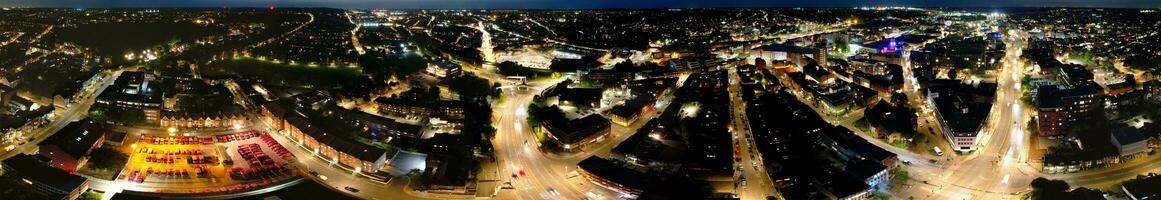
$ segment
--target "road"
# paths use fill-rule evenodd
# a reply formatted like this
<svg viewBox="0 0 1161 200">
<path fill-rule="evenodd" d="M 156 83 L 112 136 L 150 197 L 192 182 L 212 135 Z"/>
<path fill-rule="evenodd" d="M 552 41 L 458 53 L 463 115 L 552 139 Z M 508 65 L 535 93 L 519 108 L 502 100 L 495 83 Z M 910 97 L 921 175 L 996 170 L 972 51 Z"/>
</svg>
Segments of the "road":
<svg viewBox="0 0 1161 200">
<path fill-rule="evenodd" d="M 1028 164 L 1029 136 L 1025 131 L 1025 124 L 1030 118 L 1030 114 L 1021 102 L 1020 78 L 1023 67 L 1020 61 L 1020 55 L 1024 47 L 1024 39 L 1017 34 L 1007 34 L 1005 38 L 1006 52 L 996 78 L 998 87 L 995 100 L 985 128 L 981 133 L 976 151 L 959 157 L 963 159 L 947 162 L 929 163 L 921 159 L 925 157 L 908 152 L 900 155 L 901 159 L 906 160 L 911 157 L 909 161 L 922 164 L 906 167 L 912 171 L 913 182 L 908 182 L 909 187 L 918 185 L 919 189 L 911 189 L 902 193 L 925 199 L 1012 199 L 1027 191 L 1030 181 L 1039 175 L 1038 171 Z"/>
<path fill-rule="evenodd" d="M 32 130 L 31 135 L 27 136 L 30 140 L 23 145 L 19 145 L 10 151 L 6 151 L 0 154 L 0 161 L 9 158 L 21 152 L 26 152 L 36 148 L 37 144 L 63 128 L 70 123 L 87 117 L 87 112 L 95 101 L 95 98 L 107 88 L 112 85 L 114 81 L 124 70 L 118 70 L 116 71 L 109 71 L 101 72 L 104 78 L 79 91 L 79 99 L 74 101 L 67 107 L 65 111 L 54 111 L 55 115 L 49 119 L 47 124 L 40 128 Z"/>
<path fill-rule="evenodd" d="M 410 183 L 411 177 L 397 177 L 384 181 L 373 179 L 353 172 L 354 170 L 343 166 L 325 158 L 315 152 L 308 149 L 304 144 L 292 141 L 286 133 L 276 131 L 253 112 L 248 117 L 253 129 L 263 131 L 272 135 L 277 142 L 282 145 L 294 155 L 295 159 L 288 159 L 304 177 L 320 183 L 336 191 L 361 199 L 396 200 L 437 198 L 446 199 L 464 199 L 460 196 L 440 196 L 436 194 L 429 194 L 412 191 L 406 187 Z M 238 84 L 228 80 L 224 85 L 231 91 L 237 102 L 243 104 L 243 107 L 257 109 L 257 106 L 246 97 Z M 347 187 L 355 188 L 359 192 L 353 192 L 343 189 Z"/>
<path fill-rule="evenodd" d="M 577 162 L 587 156 L 571 156 L 564 159 L 543 153 L 537 148 L 538 143 L 527 120 L 527 107 L 532 101 L 534 96 L 547 87 L 557 83 L 563 79 L 530 82 L 526 90 L 518 87 L 508 89 L 505 94 L 510 96 L 503 102 L 493 106 L 494 113 L 493 120 L 498 132 L 492 142 L 497 160 L 500 164 L 499 169 L 503 182 L 510 181 L 514 187 L 514 191 L 506 190 L 501 192 L 500 199 L 544 199 L 548 197 L 558 199 L 579 199 L 587 193 L 609 193 L 590 183 L 579 176 L 569 176 L 571 172 L 575 171 Z M 546 196 L 548 189 L 555 189 L 560 196 Z M 525 172 L 525 176 L 518 176 L 521 170 Z M 516 174 L 518 178 L 511 178 L 511 174 Z"/>
<path fill-rule="evenodd" d="M 762 156 L 758 153 L 757 148 L 751 142 L 753 137 L 749 127 L 749 122 L 746 113 L 746 103 L 741 97 L 741 80 L 736 68 L 733 69 L 728 69 L 729 79 L 729 85 L 727 89 L 729 93 L 731 112 L 731 132 L 734 134 L 733 141 L 735 145 L 735 150 L 741 151 L 740 161 L 735 163 L 735 168 L 740 168 L 742 172 L 736 172 L 735 178 L 740 182 L 741 175 L 747 177 L 747 183 L 745 187 L 738 188 L 739 199 L 765 199 L 770 196 L 781 197 L 770 178 L 764 170 L 763 162 L 761 160 Z"/>
<path fill-rule="evenodd" d="M 409 191 L 405 186 L 410 183 L 410 177 L 398 177 L 382 182 L 364 177 L 366 176 L 353 173 L 351 169 L 346 168 L 337 163 L 328 161 L 320 155 L 306 149 L 304 145 L 290 140 L 289 136 L 273 131 L 269 125 L 259 120 L 252 120 L 259 128 L 275 136 L 272 137 L 294 154 L 296 159 L 290 160 L 305 177 L 330 187 L 336 191 L 362 199 L 389 200 L 424 199 L 434 196 Z M 349 186 L 360 191 L 354 192 L 342 189 Z M 440 197 L 444 199 L 452 199 L 449 197 Z"/>
<path fill-rule="evenodd" d="M 862 133 L 856 134 L 876 145 L 897 154 L 900 160 L 912 163 L 903 167 L 911 173 L 910 179 L 894 190 L 894 196 L 902 198 L 913 197 L 920 199 L 1011 199 L 1026 191 L 1031 180 L 1038 176 L 1039 172 L 1028 164 L 1029 136 L 1024 130 L 1030 114 L 1021 102 L 1020 78 L 1023 67 L 1020 58 L 1024 45 L 1024 39 L 1018 34 L 1006 34 L 1006 53 L 996 79 L 998 87 L 992 110 L 980 137 L 977 150 L 961 156 L 941 156 L 925 155 L 894 147 L 889 144 Z M 856 132 L 862 132 L 853 126 L 850 119 L 858 119 L 862 112 L 854 111 L 851 115 L 829 120 L 849 128 Z M 914 83 L 905 82 L 905 91 L 915 94 Z M 924 100 L 912 99 L 912 103 L 919 103 Z M 805 102 L 817 111 L 811 103 Z M 920 113 L 920 117 L 930 117 Z"/>
</svg>

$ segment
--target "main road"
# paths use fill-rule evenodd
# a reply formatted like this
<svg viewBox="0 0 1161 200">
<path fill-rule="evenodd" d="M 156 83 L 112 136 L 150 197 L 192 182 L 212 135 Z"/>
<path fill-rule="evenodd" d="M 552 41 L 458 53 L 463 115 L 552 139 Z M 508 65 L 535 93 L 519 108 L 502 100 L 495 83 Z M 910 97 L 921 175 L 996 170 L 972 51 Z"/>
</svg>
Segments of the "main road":
<svg viewBox="0 0 1161 200">
<path fill-rule="evenodd" d="M 877 140 L 869 139 L 874 143 L 900 155 L 900 159 L 914 164 L 906 167 L 912 175 L 906 186 L 897 196 L 925 199 L 1012 199 L 1027 191 L 1029 183 L 1040 174 L 1028 162 L 1029 135 L 1024 131 L 1026 123 L 1030 116 L 1020 99 L 1022 95 L 1020 83 L 1023 68 L 1020 56 L 1024 46 L 1024 38 L 1014 30 L 1005 35 L 1006 49 L 1001 68 L 996 72 L 997 91 L 991 112 L 984 130 L 980 131 L 978 147 L 976 151 L 959 156 L 957 160 L 945 161 L 907 151 L 901 151 Z"/>
<path fill-rule="evenodd" d="M 64 111 L 53 111 L 54 115 L 48 119 L 48 124 L 31 130 L 31 135 L 28 136 L 28 142 L 17 146 L 11 150 L 0 153 L 0 161 L 9 158 L 19 153 L 30 151 L 45 139 L 60 130 L 65 126 L 72 122 L 82 119 L 87 116 L 88 111 L 94 102 L 96 97 L 104 91 L 108 87 L 112 85 L 114 81 L 124 70 L 117 70 L 115 71 L 105 71 L 98 73 L 100 80 L 95 80 L 87 87 L 79 91 L 77 95 L 73 95 L 77 99 L 69 103 Z"/>
</svg>

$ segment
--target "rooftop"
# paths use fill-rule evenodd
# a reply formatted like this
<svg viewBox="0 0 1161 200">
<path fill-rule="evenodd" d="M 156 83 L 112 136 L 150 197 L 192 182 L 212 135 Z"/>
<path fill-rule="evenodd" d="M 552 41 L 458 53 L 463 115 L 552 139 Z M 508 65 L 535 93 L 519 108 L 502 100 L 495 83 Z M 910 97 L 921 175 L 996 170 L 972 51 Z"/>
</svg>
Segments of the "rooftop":
<svg viewBox="0 0 1161 200">
<path fill-rule="evenodd" d="M 955 80 L 937 80 L 932 83 L 929 91 L 932 95 L 935 106 L 938 112 L 942 117 L 944 121 L 942 123 L 946 124 L 952 131 L 958 134 L 978 134 L 980 126 L 986 119 L 990 112 L 996 89 L 996 83 L 982 83 L 968 84 Z"/>
<path fill-rule="evenodd" d="M 650 184 L 650 178 L 647 174 L 622 166 L 600 157 L 592 156 L 581 161 L 578 165 L 579 168 L 593 175 L 612 182 L 619 184 L 623 187 L 637 189 L 643 189 Z"/>
<path fill-rule="evenodd" d="M 1122 187 L 1132 198 L 1137 199 L 1146 199 L 1161 198 L 1161 190 L 1157 190 L 1157 188 L 1161 188 L 1161 176 L 1149 176 L 1151 177 L 1140 178 L 1127 181 L 1122 183 Z"/>
<path fill-rule="evenodd" d="M 46 157 L 38 155 L 32 155 L 20 154 L 3 161 L 4 166 L 24 175 L 22 178 L 32 179 L 32 181 L 45 184 L 58 190 L 68 192 L 73 191 L 85 183 L 87 179 L 83 177 L 71 174 L 48 165 L 49 159 Z"/>
<path fill-rule="evenodd" d="M 66 153 L 75 158 L 84 157 L 88 150 L 103 137 L 105 131 L 101 129 L 101 124 L 97 123 L 90 119 L 85 119 L 80 121 L 74 122 L 67 125 L 59 131 L 51 136 L 39 145 L 52 145 L 56 146 Z"/>
</svg>

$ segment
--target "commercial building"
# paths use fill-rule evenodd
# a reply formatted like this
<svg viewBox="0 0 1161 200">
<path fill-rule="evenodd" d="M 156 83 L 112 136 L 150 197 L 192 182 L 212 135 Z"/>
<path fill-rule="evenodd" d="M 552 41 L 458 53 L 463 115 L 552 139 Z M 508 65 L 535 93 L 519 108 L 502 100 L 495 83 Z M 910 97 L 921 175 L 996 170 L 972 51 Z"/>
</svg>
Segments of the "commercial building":
<svg viewBox="0 0 1161 200">
<path fill-rule="evenodd" d="M 597 115 L 589 115 L 576 119 L 567 119 L 556 107 L 534 107 L 532 111 L 539 121 L 537 124 L 537 131 L 541 131 L 546 132 L 547 139 L 552 141 L 567 151 L 579 150 L 592 143 L 603 140 L 610 130 L 611 124 L 609 120 Z"/>
<path fill-rule="evenodd" d="M 395 152 L 387 152 L 387 150 L 361 143 L 350 138 L 334 133 L 329 133 L 307 121 L 307 117 L 297 112 L 289 110 L 275 102 L 263 104 L 263 119 L 268 123 L 278 132 L 287 135 L 298 145 L 302 145 L 313 152 L 320 155 L 334 163 L 349 167 L 356 171 L 367 173 L 376 173 L 387 161 L 387 157 Z"/>
<path fill-rule="evenodd" d="M 1120 127 L 1112 130 L 1110 138 L 1112 143 L 1117 149 L 1121 156 L 1129 156 L 1138 154 L 1148 150 L 1148 142 L 1146 137 L 1138 130 L 1132 127 Z"/>
<path fill-rule="evenodd" d="M 160 112 L 163 105 L 163 99 L 160 93 L 154 93 L 150 83 L 155 79 L 153 76 L 140 71 L 126 71 L 116 78 L 113 85 L 108 88 L 96 98 L 94 106 L 109 109 L 128 111 L 141 111 L 145 117 L 146 121 L 157 121 L 160 117 Z"/>
<path fill-rule="evenodd" d="M 19 180 L 27 184 L 31 188 L 30 192 L 48 196 L 53 199 L 69 200 L 78 198 L 81 194 L 89 188 L 89 183 L 87 178 L 71 174 L 67 172 L 52 167 L 51 159 L 40 155 L 32 155 L 20 154 L 3 161 L 3 173 L 2 178 Z"/>
<path fill-rule="evenodd" d="M 1039 128 L 1039 135 L 1044 136 L 1053 136 L 1063 134 L 1069 124 L 1082 118 L 1083 115 L 1097 106 L 1099 98 L 1099 88 L 1095 85 L 1088 85 L 1077 88 L 1069 89 L 1061 89 L 1059 86 L 1051 85 L 1038 86 L 1037 93 L 1038 109 L 1037 120 Z"/>
<path fill-rule="evenodd" d="M 663 98 L 668 91 L 676 84 L 677 78 L 663 78 L 659 79 L 647 79 L 633 82 L 629 89 L 633 97 L 621 105 L 617 105 L 610 109 L 609 116 L 613 122 L 623 126 L 627 126 L 635 122 L 639 117 L 645 113 L 654 111 L 654 104 Z"/>
<path fill-rule="evenodd" d="M 214 128 L 231 127 L 235 125 L 244 124 L 246 120 L 244 115 L 240 112 L 222 112 L 204 113 L 178 112 L 162 111 L 160 115 L 159 124 L 162 127 L 193 128 Z"/>
<path fill-rule="evenodd" d="M 1048 66 L 1057 71 L 1059 75 L 1056 80 L 1059 84 L 1038 86 L 1036 91 L 1039 112 L 1037 118 L 1040 136 L 1051 136 L 1063 134 L 1070 123 L 1075 122 L 1083 118 L 1086 113 L 1098 106 L 1103 92 L 1101 87 L 1093 81 L 1093 73 L 1080 65 L 1066 65 L 1054 60 L 1041 59 L 1039 65 Z"/>
<path fill-rule="evenodd" d="M 427 102 L 415 100 L 394 98 L 380 97 L 375 100 L 382 113 L 397 115 L 407 115 L 423 117 L 446 117 L 452 119 L 462 119 L 463 115 L 464 103 L 460 101 L 445 101 Z"/>
<path fill-rule="evenodd" d="M 1157 99 L 1161 99 L 1161 81 L 1153 80 L 1155 81 L 1150 81 L 1143 83 L 1143 88 L 1146 92 L 1146 98 Z"/>
<path fill-rule="evenodd" d="M 581 111 L 586 111 L 592 109 L 601 107 L 601 102 L 605 89 L 599 88 L 571 88 L 566 86 L 572 83 L 572 81 L 565 81 L 559 84 L 558 84 L 542 94 L 545 96 L 555 97 L 559 105 L 566 106 L 571 106 L 576 108 Z"/>
<path fill-rule="evenodd" d="M 1127 181 L 1121 184 L 1121 188 L 1129 199 L 1136 200 L 1154 199 L 1161 198 L 1161 190 L 1157 190 L 1157 188 L 1161 188 L 1161 176 L 1148 176 L 1150 177 L 1139 178 Z"/>
<path fill-rule="evenodd" d="M 829 127 L 824 129 L 821 139 L 823 146 L 835 150 L 839 157 L 845 160 L 866 160 L 874 162 L 884 166 L 893 166 L 898 159 L 896 154 L 874 145 L 843 127 Z"/>
<path fill-rule="evenodd" d="M 937 69 L 965 69 L 989 71 L 995 70 L 1004 54 L 1003 43 L 996 38 L 981 36 L 949 36 L 944 39 L 934 42 L 926 46 L 923 50 L 926 53 L 928 64 Z"/>
<path fill-rule="evenodd" d="M 766 45 L 752 49 L 749 52 L 753 59 L 747 61 L 750 64 L 755 64 L 757 59 L 759 58 L 766 62 L 781 61 L 789 61 L 797 66 L 803 66 L 809 63 L 808 55 L 813 56 L 817 53 L 817 49 L 795 46 L 787 44 L 779 44 L 775 45 Z"/>
<path fill-rule="evenodd" d="M 438 62 L 436 63 L 428 63 L 425 71 L 430 74 L 437 77 L 442 77 L 457 76 L 461 74 L 461 65 L 449 62 Z"/>
<path fill-rule="evenodd" d="M 51 159 L 52 166 L 71 173 L 76 171 L 78 167 L 83 165 L 87 160 L 85 157 L 94 150 L 101 147 L 105 139 L 105 133 L 100 124 L 88 119 L 74 122 L 67 125 L 59 131 L 39 144 L 39 153 Z"/>
<path fill-rule="evenodd" d="M 642 172 L 618 165 L 606 159 L 595 156 L 592 156 L 581 161 L 578 165 L 578 172 L 588 180 L 597 185 L 628 195 L 640 195 L 651 182 L 651 177 Z"/>
<path fill-rule="evenodd" d="M 996 83 L 968 82 L 963 82 L 956 80 L 935 80 L 930 84 L 927 97 L 927 106 L 935 111 L 935 115 L 942 133 L 951 144 L 955 151 L 967 152 L 975 150 L 980 134 L 984 130 L 985 122 L 988 117 L 995 97 Z"/>
</svg>

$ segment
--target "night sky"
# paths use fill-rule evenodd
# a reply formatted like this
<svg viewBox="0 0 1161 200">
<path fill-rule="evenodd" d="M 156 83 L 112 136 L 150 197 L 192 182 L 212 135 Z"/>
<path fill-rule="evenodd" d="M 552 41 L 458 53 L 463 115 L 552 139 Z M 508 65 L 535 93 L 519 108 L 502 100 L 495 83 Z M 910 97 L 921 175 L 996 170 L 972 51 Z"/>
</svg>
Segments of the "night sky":
<svg viewBox="0 0 1161 200">
<path fill-rule="evenodd" d="M 227 0 L 0 0 L 0 7 L 44 7 L 67 8 L 140 7 L 148 8 L 157 7 L 265 7 L 272 5 L 279 7 L 315 7 L 360 8 L 431 9 L 472 9 L 495 8 L 556 9 L 641 8 L 687 8 L 710 7 L 843 7 L 866 6 L 905 6 L 928 7 L 1105 7 L 1154 8 L 1161 7 L 1161 0 L 877 0 L 867 1 L 845 0 L 235 0 L 231 1 Z"/>
</svg>

